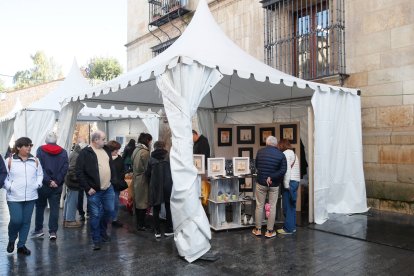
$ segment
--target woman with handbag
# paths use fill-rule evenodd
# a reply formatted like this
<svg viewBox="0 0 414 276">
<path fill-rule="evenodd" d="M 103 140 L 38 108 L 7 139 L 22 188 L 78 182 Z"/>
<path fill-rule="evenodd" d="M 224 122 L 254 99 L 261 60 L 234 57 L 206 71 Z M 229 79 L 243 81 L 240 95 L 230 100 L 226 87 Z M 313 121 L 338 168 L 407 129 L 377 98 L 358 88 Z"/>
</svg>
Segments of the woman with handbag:
<svg viewBox="0 0 414 276">
<path fill-rule="evenodd" d="M 105 145 L 105 147 L 111 154 L 116 174 L 116 182 L 112 183 L 114 188 L 115 195 L 114 200 L 114 209 L 112 222 L 112 226 L 117 227 L 122 227 L 123 225 L 118 219 L 119 204 L 119 200 L 120 192 L 128 188 L 128 186 L 125 180 L 125 172 L 124 161 L 122 157 L 118 154 L 120 147 L 121 149 L 121 144 L 116 141 L 112 140 Z"/>
<path fill-rule="evenodd" d="M 297 191 L 299 186 L 300 176 L 300 168 L 299 164 L 300 162 L 297 157 L 290 144 L 289 140 L 285 139 L 281 139 L 277 145 L 278 149 L 284 153 L 286 157 L 287 163 L 287 170 L 284 178 L 282 190 L 282 195 L 283 211 L 285 218 L 285 220 L 283 228 L 277 230 L 277 233 L 282 235 L 291 234 L 296 232 L 296 207 Z"/>
</svg>

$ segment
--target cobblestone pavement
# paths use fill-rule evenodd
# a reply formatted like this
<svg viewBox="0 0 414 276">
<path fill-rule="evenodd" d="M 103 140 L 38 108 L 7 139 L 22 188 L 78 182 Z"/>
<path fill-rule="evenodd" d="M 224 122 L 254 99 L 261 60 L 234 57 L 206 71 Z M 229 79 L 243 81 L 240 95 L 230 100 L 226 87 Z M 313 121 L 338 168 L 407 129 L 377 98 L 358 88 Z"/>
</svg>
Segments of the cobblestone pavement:
<svg viewBox="0 0 414 276">
<path fill-rule="evenodd" d="M 220 253 L 220 259 L 215 262 L 199 261 L 189 264 L 178 256 L 173 237 L 156 240 L 152 232 L 134 232 L 132 217 L 121 209 L 121 219 L 125 224 L 123 228 L 111 229 L 112 241 L 104 244 L 100 251 L 92 251 L 87 222 L 82 228 L 68 229 L 59 228 L 56 242 L 49 241 L 47 236 L 43 239 L 29 239 L 26 246 L 32 250 L 32 255 L 27 257 L 19 256 L 15 253 L 7 254 L 6 249 L 8 240 L 7 229 L 9 217 L 3 189 L 0 193 L 0 248 L 4 253 L 0 255 L 0 275 L 199 275 L 336 275 L 414 275 L 414 251 L 313 230 L 307 227 L 300 227 L 294 235 L 269 239 L 253 237 L 248 229 L 234 231 L 213 233 L 212 248 Z M 47 224 L 44 231 L 47 232 Z"/>
</svg>

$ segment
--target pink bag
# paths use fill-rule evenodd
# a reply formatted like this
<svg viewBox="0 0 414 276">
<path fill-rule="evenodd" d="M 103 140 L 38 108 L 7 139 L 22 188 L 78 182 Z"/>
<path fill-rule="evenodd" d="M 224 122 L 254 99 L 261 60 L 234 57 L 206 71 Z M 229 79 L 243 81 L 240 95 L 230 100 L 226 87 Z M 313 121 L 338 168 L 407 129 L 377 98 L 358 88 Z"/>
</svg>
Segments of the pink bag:
<svg viewBox="0 0 414 276">
<path fill-rule="evenodd" d="M 265 213 L 266 219 L 268 219 L 270 215 L 270 211 L 271 207 L 269 203 L 266 203 L 265 206 Z"/>
</svg>

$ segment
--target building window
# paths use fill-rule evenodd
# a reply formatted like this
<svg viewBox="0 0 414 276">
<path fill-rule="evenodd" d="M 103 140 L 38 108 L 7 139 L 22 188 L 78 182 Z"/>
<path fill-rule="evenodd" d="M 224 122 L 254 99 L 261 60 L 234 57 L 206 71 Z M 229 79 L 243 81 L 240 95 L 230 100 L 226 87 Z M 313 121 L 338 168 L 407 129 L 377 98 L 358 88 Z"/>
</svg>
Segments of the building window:
<svg viewBox="0 0 414 276">
<path fill-rule="evenodd" d="M 286 73 L 305 79 L 314 79 L 336 75 L 341 75 L 345 74 L 344 8 L 344 0 L 263 0 L 262 3 L 265 10 L 265 62 L 269 65 Z"/>
</svg>

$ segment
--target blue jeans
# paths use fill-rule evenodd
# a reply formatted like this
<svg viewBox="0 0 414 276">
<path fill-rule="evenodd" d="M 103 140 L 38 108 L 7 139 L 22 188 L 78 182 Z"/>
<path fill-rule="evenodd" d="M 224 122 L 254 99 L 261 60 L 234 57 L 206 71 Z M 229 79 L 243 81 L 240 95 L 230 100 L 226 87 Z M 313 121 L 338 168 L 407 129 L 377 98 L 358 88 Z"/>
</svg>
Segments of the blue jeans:
<svg viewBox="0 0 414 276">
<path fill-rule="evenodd" d="M 99 191 L 92 195 L 87 195 L 88 203 L 88 208 L 90 215 L 90 222 L 92 239 L 95 244 L 101 242 L 101 237 L 108 234 L 106 232 L 108 222 L 111 222 L 114 210 L 114 199 L 115 195 L 114 190 L 111 185 L 107 190 L 103 190 Z"/>
<path fill-rule="evenodd" d="M 291 233 L 295 230 L 296 230 L 296 204 L 297 192 L 299 184 L 299 182 L 298 181 L 290 180 L 289 187 L 291 188 L 287 189 L 283 188 L 282 200 L 283 202 L 283 211 L 285 218 L 284 226 L 283 227 L 285 231 Z"/>
<path fill-rule="evenodd" d="M 17 246 L 19 248 L 25 246 L 25 245 L 30 228 L 31 219 L 35 203 L 35 200 L 30 201 L 26 201 L 18 202 L 7 201 L 10 217 L 10 221 L 8 227 L 9 242 L 14 242 L 19 235 L 19 240 Z"/>
<path fill-rule="evenodd" d="M 114 190 L 114 195 L 115 193 L 114 200 L 114 206 L 113 217 L 113 221 L 116 221 L 118 216 L 119 206 L 119 201 L 120 191 L 116 190 Z"/>
<path fill-rule="evenodd" d="M 64 221 L 76 221 L 76 215 L 78 199 L 78 195 L 79 191 L 78 190 L 74 190 L 68 189 L 67 192 L 64 207 L 64 212 L 63 217 Z M 84 190 L 80 191 L 83 192 L 83 191 Z"/>
<path fill-rule="evenodd" d="M 43 185 L 38 191 L 38 199 L 36 200 L 35 225 L 35 231 L 43 230 L 44 212 L 47 205 L 48 200 L 50 209 L 48 226 L 49 228 L 49 233 L 55 232 L 56 233 L 58 229 L 58 221 L 59 217 L 60 201 L 62 190 L 62 185 L 57 188 L 51 188 L 47 185 Z"/>
</svg>

